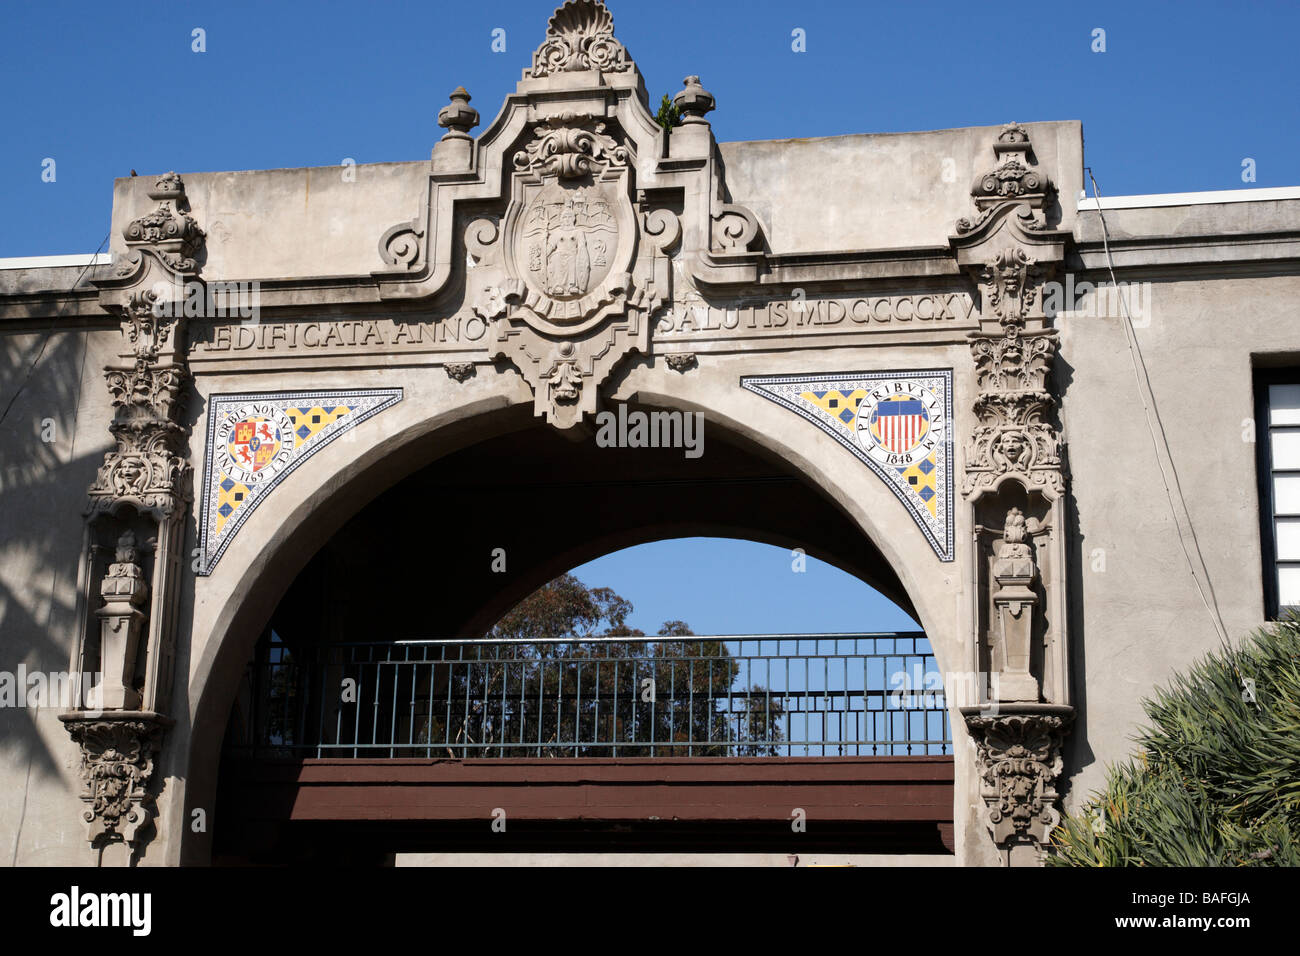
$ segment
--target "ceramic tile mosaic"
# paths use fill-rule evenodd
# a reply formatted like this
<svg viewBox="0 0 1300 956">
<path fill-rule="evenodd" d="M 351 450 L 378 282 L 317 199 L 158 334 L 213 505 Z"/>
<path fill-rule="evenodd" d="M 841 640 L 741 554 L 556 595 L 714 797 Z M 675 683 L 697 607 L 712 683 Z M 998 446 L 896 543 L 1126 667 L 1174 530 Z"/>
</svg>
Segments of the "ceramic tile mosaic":
<svg viewBox="0 0 1300 956">
<path fill-rule="evenodd" d="M 210 399 L 200 514 L 200 575 L 209 575 L 242 524 L 289 473 L 344 432 L 402 400 L 402 389 L 357 389 L 351 390 L 213 395 Z"/>
<path fill-rule="evenodd" d="M 864 372 L 833 374 L 744 377 L 741 386 L 785 407 L 823 429 L 876 473 L 907 509 L 942 561 L 953 561 L 953 514 L 952 371 L 948 370 Z"/>
</svg>

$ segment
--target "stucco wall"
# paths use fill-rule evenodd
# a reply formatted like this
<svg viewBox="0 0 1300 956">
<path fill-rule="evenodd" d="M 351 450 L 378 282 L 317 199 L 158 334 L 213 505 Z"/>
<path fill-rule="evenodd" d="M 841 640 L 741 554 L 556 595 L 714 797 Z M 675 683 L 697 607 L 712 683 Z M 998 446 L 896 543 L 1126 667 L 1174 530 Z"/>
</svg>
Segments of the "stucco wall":
<svg viewBox="0 0 1300 956">
<path fill-rule="evenodd" d="M 1180 542 L 1119 317 L 1064 317 L 1061 353 L 1067 381 L 1063 402 L 1078 530 L 1075 545 L 1075 683 L 1084 734 L 1074 745 L 1074 766 L 1081 768 L 1074 798 L 1101 784 L 1105 767 L 1134 749 L 1129 739 L 1143 719 L 1140 698 L 1219 643 L 1213 619 L 1202 600 Z M 1227 631 L 1235 641 L 1263 622 L 1263 586 L 1253 421 L 1252 356 L 1275 351 L 1300 356 L 1300 276 L 1227 277 L 1209 276 L 1151 281 L 1145 316 L 1135 316 L 1136 333 L 1181 488 Z M 1197 212 L 1182 208 L 1167 215 L 1185 221 Z"/>
<path fill-rule="evenodd" d="M 16 676 L 21 666 L 29 674 L 67 674 L 76 630 L 77 572 L 82 545 L 85 493 L 112 440 L 105 425 L 113 415 L 100 371 L 121 346 L 118 328 L 85 331 L 61 322 L 39 332 L 0 333 L 0 351 L 4 364 L 0 382 L 0 407 L 14 400 L 0 428 L 0 670 Z M 43 865 L 82 864 L 90 861 L 80 820 L 78 752 L 58 718 L 59 706 L 22 707 L 0 706 L 0 862 Z"/>
</svg>

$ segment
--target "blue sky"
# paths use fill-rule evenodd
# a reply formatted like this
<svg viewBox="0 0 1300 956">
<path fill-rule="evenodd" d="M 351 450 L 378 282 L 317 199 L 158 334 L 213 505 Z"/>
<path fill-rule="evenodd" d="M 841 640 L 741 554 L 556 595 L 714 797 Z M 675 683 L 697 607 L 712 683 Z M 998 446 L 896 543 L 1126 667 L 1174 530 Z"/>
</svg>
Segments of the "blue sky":
<svg viewBox="0 0 1300 956">
<path fill-rule="evenodd" d="M 1300 5 L 1294 2 L 1080 3 L 1002 7 L 973 3 L 792 2 L 788 0 L 612 0 L 617 32 L 637 60 L 653 99 L 677 91 L 687 73 L 698 73 L 719 104 L 711 119 L 720 140 L 807 137 L 1047 120 L 1082 119 L 1088 157 L 1105 194 L 1300 185 L 1300 126 L 1294 120 L 1300 87 L 1294 44 L 1300 33 Z M 5 92 L 5 142 L 0 154 L 0 256 L 93 252 L 108 231 L 112 178 L 127 174 L 288 167 L 423 159 L 440 134 L 435 117 L 452 88 L 464 83 L 487 122 L 520 77 L 554 7 L 552 0 L 491 2 L 134 2 L 129 4 L 6 3 L 0 16 L 0 74 Z M 1241 161 L 1256 159 L 1257 181 L 1241 183 Z M 806 30 L 807 52 L 791 51 L 791 30 Z M 206 30 L 206 53 L 191 52 L 193 28 Z M 1092 53 L 1092 30 L 1106 30 L 1106 53 Z M 492 29 L 505 29 L 506 52 L 492 53 Z M 55 159 L 56 182 L 41 182 L 42 161 Z"/>
<path fill-rule="evenodd" d="M 649 544 L 608 555 L 574 570 L 579 579 L 593 586 L 608 586 L 631 601 L 636 609 L 629 623 L 652 635 L 666 619 L 686 620 L 697 633 L 841 633 L 859 631 L 915 630 L 918 625 L 893 604 L 853 576 L 813 558 L 807 558 L 802 572 L 794 572 L 791 551 L 754 542 L 712 538 L 691 538 Z"/>
<path fill-rule="evenodd" d="M 612 0 L 617 32 L 636 58 L 654 102 L 696 72 L 719 103 L 710 117 L 719 140 L 807 137 L 1066 119 L 1083 121 L 1087 159 L 1107 195 L 1300 185 L 1300 71 L 1295 69 L 1300 3 L 1050 3 L 1004 7 L 973 3 L 791 2 L 787 0 Z M 0 16 L 0 75 L 5 93 L 5 139 L 0 158 L 0 257 L 92 252 L 108 232 L 113 177 L 129 174 L 327 165 L 424 159 L 441 132 L 435 118 L 454 86 L 465 84 L 487 124 L 542 38 L 554 2 L 157 2 L 74 4 L 6 4 Z M 787 553 L 764 545 L 698 541 L 652 545 L 583 566 L 584 580 L 613 587 L 636 604 L 636 624 L 652 632 L 665 617 L 685 618 L 700 632 L 885 629 L 910 626 L 905 617 L 844 574 L 810 559 L 807 574 L 792 574 Z M 1242 183 L 1242 160 L 1255 160 L 1256 182 Z M 205 30 L 206 53 L 193 52 L 192 30 Z M 505 29 L 505 53 L 490 49 L 495 28 Z M 795 28 L 806 33 L 806 53 L 791 50 Z M 55 160 L 55 181 L 41 181 L 45 159 Z M 1092 52 L 1096 29 L 1105 30 L 1105 52 Z"/>
</svg>

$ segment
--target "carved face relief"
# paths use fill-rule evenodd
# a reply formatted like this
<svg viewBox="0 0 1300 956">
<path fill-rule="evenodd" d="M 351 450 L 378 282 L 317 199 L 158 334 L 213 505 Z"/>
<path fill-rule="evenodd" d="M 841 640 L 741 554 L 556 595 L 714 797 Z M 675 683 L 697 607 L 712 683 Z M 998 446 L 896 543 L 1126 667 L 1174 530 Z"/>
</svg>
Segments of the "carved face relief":
<svg viewBox="0 0 1300 956">
<path fill-rule="evenodd" d="M 1029 449 L 1026 437 L 1020 431 L 1006 431 L 1001 434 L 998 440 L 995 457 L 1000 458 L 1005 468 L 1014 468 L 1023 466 Z"/>
<path fill-rule="evenodd" d="M 142 493 L 147 482 L 148 466 L 143 459 L 133 456 L 123 458 L 119 463 L 114 478 L 115 490 L 120 494 L 137 494 Z"/>
</svg>

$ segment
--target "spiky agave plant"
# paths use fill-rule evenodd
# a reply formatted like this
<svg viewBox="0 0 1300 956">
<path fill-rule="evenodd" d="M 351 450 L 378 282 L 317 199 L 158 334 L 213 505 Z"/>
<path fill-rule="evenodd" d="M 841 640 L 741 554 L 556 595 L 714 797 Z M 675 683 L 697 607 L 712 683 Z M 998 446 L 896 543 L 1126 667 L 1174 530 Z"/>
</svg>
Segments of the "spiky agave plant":
<svg viewBox="0 0 1300 956">
<path fill-rule="evenodd" d="M 1300 865 L 1300 618 L 1294 617 L 1256 632 L 1240 646 L 1209 654 L 1142 704 L 1151 724 L 1135 738 L 1142 748 L 1134 758 L 1110 769 L 1106 785 L 1055 830 L 1049 864 L 1071 866 L 1189 866 Z"/>
</svg>

